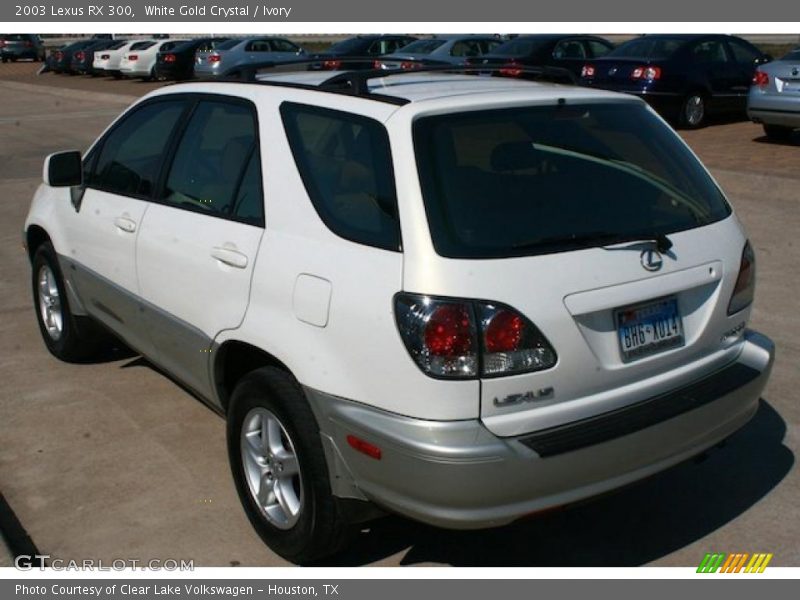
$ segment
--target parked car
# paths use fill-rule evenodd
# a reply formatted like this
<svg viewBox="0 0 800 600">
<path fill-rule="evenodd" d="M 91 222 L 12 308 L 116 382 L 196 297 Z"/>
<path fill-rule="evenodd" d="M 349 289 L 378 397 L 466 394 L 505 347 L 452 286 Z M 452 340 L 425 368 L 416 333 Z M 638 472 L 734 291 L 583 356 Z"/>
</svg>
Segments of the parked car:
<svg viewBox="0 0 800 600">
<path fill-rule="evenodd" d="M 211 52 L 230 38 L 223 37 L 207 37 L 186 41 L 170 49 L 161 49 L 157 55 L 156 64 L 156 78 L 163 79 L 181 80 L 190 79 L 194 76 L 194 67 L 197 53 L 204 53 Z"/>
<path fill-rule="evenodd" d="M 220 45 L 210 52 L 200 52 L 196 53 L 195 75 L 199 78 L 212 78 L 223 75 L 232 70 L 249 64 L 267 61 L 286 61 L 305 58 L 306 52 L 301 47 L 286 39 L 273 37 L 252 37 L 232 39 Z"/>
<path fill-rule="evenodd" d="M 496 37 L 471 35 L 454 35 L 452 36 L 439 36 L 431 38 L 417 40 L 402 48 L 375 61 L 375 67 L 386 69 L 395 69 L 399 68 L 412 69 L 421 64 L 446 64 L 465 65 L 472 59 L 476 59 L 497 49 L 503 42 Z"/>
<path fill-rule="evenodd" d="M 381 35 L 360 35 L 342 40 L 333 44 L 326 52 L 315 54 L 314 58 L 319 60 L 308 65 L 309 70 L 359 70 L 370 69 L 373 65 L 368 61 L 345 61 L 348 57 L 353 58 L 376 57 L 392 53 L 418 39 L 410 35 L 383 34 Z"/>
<path fill-rule="evenodd" d="M 145 50 L 153 44 L 155 40 L 140 40 L 124 40 L 119 47 L 109 48 L 101 52 L 95 53 L 93 61 L 93 70 L 99 74 L 111 75 L 117 78 L 121 77 L 120 66 L 123 57 L 127 52 L 132 51 Z"/>
<path fill-rule="evenodd" d="M 58 73 L 69 74 L 73 75 L 77 73 L 71 69 L 72 61 L 74 53 L 83 50 L 97 41 L 90 39 L 82 39 L 66 45 L 53 51 L 51 60 L 48 64 L 49 70 Z"/>
<path fill-rule="evenodd" d="M 34 61 L 44 61 L 46 57 L 45 45 L 38 35 L 32 34 L 0 34 L 0 58 L 3 63 L 23 59 L 30 59 Z"/>
<path fill-rule="evenodd" d="M 526 77 L 522 67 L 555 67 L 568 70 L 575 78 L 579 78 L 582 68 L 588 59 L 604 56 L 614 48 L 613 44 L 601 37 L 584 35 L 537 34 L 516 37 L 504 43 L 480 59 L 476 60 L 473 64 L 506 67 L 497 74 L 509 77 Z"/>
<path fill-rule="evenodd" d="M 189 83 L 166 86 L 143 97 L 121 115 L 82 156 L 76 150 L 48 156 L 25 223 L 23 239 L 30 257 L 33 304 L 44 344 L 53 355 L 67 361 L 86 359 L 106 327 L 226 417 L 230 468 L 246 514 L 266 543 L 286 559 L 306 563 L 341 548 L 354 525 L 388 510 L 444 528 L 496 527 L 542 510 L 587 498 L 652 475 L 719 444 L 753 417 L 774 361 L 774 345 L 748 327 L 755 290 L 755 251 L 720 188 L 682 139 L 640 99 L 626 94 L 489 77 L 407 72 L 362 79 L 359 73 L 306 72 L 262 77 L 254 84 Z"/>
<path fill-rule="evenodd" d="M 101 51 L 118 49 L 127 43 L 125 40 L 118 40 L 99 38 L 93 44 L 89 45 L 84 48 L 73 53 L 70 66 L 72 71 L 81 74 L 88 74 L 95 75 L 102 74 L 102 71 L 94 68 L 95 54 Z"/>
<path fill-rule="evenodd" d="M 779 140 L 787 140 L 791 137 L 793 130 L 800 128 L 800 48 L 796 48 L 778 60 L 758 67 L 754 76 L 748 98 L 747 114 L 752 121 L 763 124 L 764 131 L 767 137 Z"/>
<path fill-rule="evenodd" d="M 123 53 L 119 65 L 119 70 L 122 76 L 132 78 L 141 78 L 146 80 L 150 80 L 156 78 L 156 62 L 159 51 L 170 51 L 183 43 L 185 40 L 167 38 L 163 39 L 153 40 L 145 46 L 143 45 L 136 49 L 131 48 L 128 52 Z"/>
<path fill-rule="evenodd" d="M 606 56 L 586 64 L 580 80 L 585 85 L 634 94 L 645 99 L 667 118 L 687 128 L 701 127 L 711 114 L 738 113 L 744 115 L 748 91 L 756 66 L 772 59 L 744 39 L 728 35 L 705 35 L 695 34 L 673 35 L 660 34 L 642 36 L 622 44 Z"/>
</svg>

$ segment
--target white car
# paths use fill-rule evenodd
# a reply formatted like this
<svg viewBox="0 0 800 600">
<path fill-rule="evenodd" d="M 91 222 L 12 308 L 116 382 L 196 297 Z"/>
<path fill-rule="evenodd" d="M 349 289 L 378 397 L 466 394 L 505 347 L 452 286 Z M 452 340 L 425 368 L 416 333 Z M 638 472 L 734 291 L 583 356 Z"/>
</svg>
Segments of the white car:
<svg viewBox="0 0 800 600">
<path fill-rule="evenodd" d="M 153 40 L 128 40 L 121 43 L 119 47 L 95 52 L 93 62 L 93 68 L 97 71 L 104 72 L 109 75 L 120 76 L 120 65 L 123 55 L 130 51 L 144 49 L 153 43 Z"/>
<path fill-rule="evenodd" d="M 155 67 L 158 53 L 162 51 L 168 51 L 172 49 L 176 46 L 186 41 L 185 39 L 167 39 L 163 40 L 149 40 L 146 45 L 142 44 L 137 47 L 133 47 L 128 51 L 122 54 L 119 66 L 120 73 L 125 77 L 134 78 L 153 79 L 155 76 Z"/>
<path fill-rule="evenodd" d="M 588 498 L 651 475 L 717 445 L 751 419 L 772 367 L 775 347 L 768 338 L 747 328 L 754 294 L 755 258 L 745 232 L 719 187 L 683 141 L 639 98 L 597 90 L 505 79 L 418 72 L 382 76 L 370 72 L 281 74 L 252 82 L 182 83 L 151 92 L 122 114 L 81 157 L 77 150 L 49 156 L 25 224 L 25 242 L 31 259 L 33 298 L 44 343 L 53 355 L 68 361 L 84 359 L 108 328 L 226 417 L 231 468 L 244 509 L 264 541 L 286 559 L 306 563 L 341 548 L 356 524 L 388 510 L 441 527 L 463 529 L 499 526 L 538 511 Z"/>
</svg>

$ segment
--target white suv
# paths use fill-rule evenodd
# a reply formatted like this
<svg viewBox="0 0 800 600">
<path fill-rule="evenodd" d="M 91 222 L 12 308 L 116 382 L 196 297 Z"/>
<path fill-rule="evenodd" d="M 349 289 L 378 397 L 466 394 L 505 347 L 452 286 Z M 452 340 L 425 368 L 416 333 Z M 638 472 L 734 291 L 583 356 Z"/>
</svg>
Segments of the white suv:
<svg viewBox="0 0 800 600">
<path fill-rule="evenodd" d="M 568 86 L 440 73 L 336 74 L 312 72 L 263 77 L 257 82 L 180 84 L 149 93 L 112 124 L 82 158 L 74 151 L 49 156 L 25 226 L 36 310 L 44 341 L 54 356 L 70 361 L 84 358 L 107 328 L 227 417 L 231 467 L 244 509 L 267 544 L 290 561 L 307 562 L 340 549 L 353 525 L 387 510 L 447 528 L 488 528 L 633 482 L 700 453 L 735 432 L 753 415 L 774 361 L 773 343 L 747 328 L 755 281 L 754 253 L 722 192 L 687 146 L 645 103 L 634 97 Z"/>
</svg>

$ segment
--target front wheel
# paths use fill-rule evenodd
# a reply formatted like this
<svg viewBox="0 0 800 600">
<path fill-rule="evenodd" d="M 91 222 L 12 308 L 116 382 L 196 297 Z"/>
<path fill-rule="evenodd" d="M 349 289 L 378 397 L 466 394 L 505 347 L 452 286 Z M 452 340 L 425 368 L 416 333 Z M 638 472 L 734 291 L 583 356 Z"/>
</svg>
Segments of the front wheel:
<svg viewBox="0 0 800 600">
<path fill-rule="evenodd" d="M 698 128 L 705 124 L 707 113 L 707 102 L 705 96 L 698 92 L 689 94 L 684 100 L 681 108 L 680 121 L 681 125 L 687 128 L 693 129 Z"/>
<path fill-rule="evenodd" d="M 349 538 L 350 528 L 341 516 L 331 492 L 328 469 L 316 420 L 297 381 L 287 372 L 271 367 L 265 367 L 246 375 L 234 390 L 229 411 L 227 436 L 230 464 L 239 496 L 249 520 L 265 543 L 278 554 L 288 560 L 300 564 L 308 563 L 337 552 Z"/>
</svg>

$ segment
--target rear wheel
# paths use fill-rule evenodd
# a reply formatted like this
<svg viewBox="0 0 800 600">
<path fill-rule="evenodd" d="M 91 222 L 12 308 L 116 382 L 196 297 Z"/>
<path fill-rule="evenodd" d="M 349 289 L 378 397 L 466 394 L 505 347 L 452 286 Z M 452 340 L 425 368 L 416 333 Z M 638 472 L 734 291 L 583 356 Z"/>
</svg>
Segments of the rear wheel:
<svg viewBox="0 0 800 600">
<path fill-rule="evenodd" d="M 766 136 L 770 139 L 778 141 L 788 141 L 791 137 L 793 132 L 793 128 L 784 126 L 764 124 L 763 127 Z"/>
<path fill-rule="evenodd" d="M 107 338 L 98 325 L 86 317 L 79 317 L 72 314 L 56 254 L 50 242 L 44 242 L 35 252 L 32 265 L 32 290 L 37 319 L 43 340 L 50 353 L 62 360 L 69 362 L 75 362 L 83 360 L 95 353 Z"/>
<path fill-rule="evenodd" d="M 700 127 L 705 124 L 707 115 L 707 100 L 704 94 L 697 91 L 686 96 L 681 107 L 680 122 L 682 126 L 692 129 Z"/>
<path fill-rule="evenodd" d="M 239 496 L 249 520 L 266 544 L 279 555 L 295 563 L 308 563 L 336 552 L 348 541 L 350 529 L 341 515 L 331 492 L 327 465 L 316 420 L 297 381 L 287 372 L 271 367 L 256 370 L 244 377 L 234 390 L 229 411 L 227 436 L 230 463 Z"/>
</svg>

